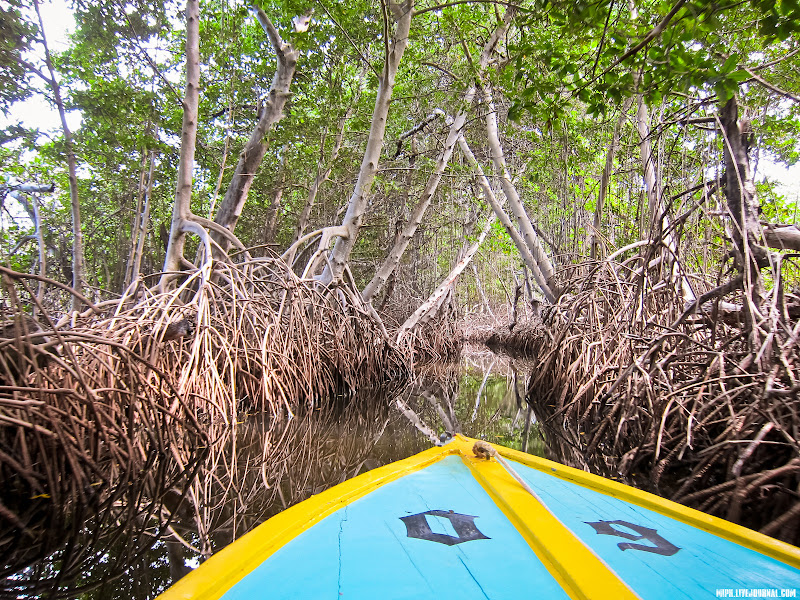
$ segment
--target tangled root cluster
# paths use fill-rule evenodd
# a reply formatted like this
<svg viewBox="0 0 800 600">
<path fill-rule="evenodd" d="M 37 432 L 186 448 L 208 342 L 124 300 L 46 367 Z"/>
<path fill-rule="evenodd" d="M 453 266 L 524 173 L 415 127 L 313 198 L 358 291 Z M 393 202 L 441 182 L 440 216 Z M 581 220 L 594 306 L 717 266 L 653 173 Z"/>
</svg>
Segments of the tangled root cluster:
<svg viewBox="0 0 800 600">
<path fill-rule="evenodd" d="M 336 395 L 348 394 L 366 385 L 407 375 L 410 367 L 406 357 L 389 344 L 379 322 L 373 319 L 352 288 L 343 284 L 333 289 L 296 277 L 281 261 L 265 258 L 239 266 L 221 264 L 213 276 L 204 280 L 198 270 L 176 290 L 164 293 L 153 293 L 149 290 L 132 290 L 133 302 L 124 298 L 117 313 L 101 322 L 92 322 L 91 327 L 105 329 L 105 335 L 140 353 L 169 376 L 196 414 L 208 414 L 212 419 L 233 420 L 239 412 L 293 413 L 300 405 L 316 405 Z M 174 330 L 182 336 L 182 344 L 168 344 Z"/>
<path fill-rule="evenodd" d="M 523 343 L 540 359 L 529 386 L 530 398 L 550 433 L 550 447 L 558 447 L 566 460 L 608 475 L 639 479 L 637 485 L 798 545 L 800 541 L 800 354 L 798 350 L 799 322 L 792 318 L 781 291 L 765 296 L 763 314 L 770 315 L 749 334 L 737 308 L 747 303 L 740 286 L 713 288 L 707 281 L 692 281 L 703 303 L 699 310 L 687 310 L 673 283 L 659 283 L 634 263 L 600 263 L 585 278 L 572 285 Z"/>
<path fill-rule="evenodd" d="M 169 523 L 170 516 L 163 508 L 167 495 L 182 497 L 208 443 L 194 416 L 169 377 L 123 345 L 105 337 L 102 331 L 88 327 L 58 328 L 45 315 L 37 322 L 26 315 L 16 289 L 25 288 L 24 278 L 14 282 L 4 278 L 3 324 L 0 333 L 0 530 L 4 531 L 0 541 L 0 597 L 39 597 L 46 593 L 57 597 L 78 578 L 83 584 L 70 590 L 71 595 L 94 586 L 91 574 L 104 556 L 106 573 L 117 574 L 151 545 Z M 123 535 L 127 542 L 109 559 L 108 548 Z"/>
<path fill-rule="evenodd" d="M 414 361 L 419 363 L 434 362 L 451 362 L 458 359 L 464 342 L 459 324 L 453 316 L 441 313 L 415 327 L 407 337 L 405 342 L 413 353 Z"/>
<path fill-rule="evenodd" d="M 86 577 L 108 539 L 134 538 L 102 577 L 114 576 L 159 537 L 186 493 L 209 444 L 206 434 L 212 423 L 232 424 L 241 414 L 258 412 L 268 421 L 352 395 L 359 388 L 408 375 L 409 357 L 390 344 L 381 323 L 372 317 L 355 290 L 344 283 L 332 289 L 296 277 L 280 260 L 258 259 L 239 265 L 221 264 L 212 272 L 200 269 L 186 275 L 177 289 L 160 293 L 136 284 L 119 300 L 68 315 L 55 323 L 27 284 L 28 276 L 3 269 L 2 326 L 0 330 L 0 530 L 14 532 L 0 539 L 4 592 L 25 595 L 55 589 L 63 582 Z M 44 565 L 37 571 L 20 576 L 20 569 L 32 564 Z M 28 316 L 35 306 L 37 319 Z"/>
</svg>

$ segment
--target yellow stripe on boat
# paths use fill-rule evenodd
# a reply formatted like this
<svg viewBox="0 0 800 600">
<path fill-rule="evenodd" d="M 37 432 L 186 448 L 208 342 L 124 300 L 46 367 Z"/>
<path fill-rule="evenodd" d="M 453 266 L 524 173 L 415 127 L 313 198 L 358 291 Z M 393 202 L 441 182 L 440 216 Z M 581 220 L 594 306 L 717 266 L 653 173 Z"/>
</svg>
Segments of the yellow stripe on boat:
<svg viewBox="0 0 800 600">
<path fill-rule="evenodd" d="M 742 526 L 707 514 L 655 495 L 612 480 L 512 449 L 493 445 L 502 456 L 561 479 L 608 495 L 619 499 L 660 513 L 781 561 L 800 569 L 800 548 L 791 545 Z M 475 441 L 461 436 L 457 437 L 468 444 Z"/>
<path fill-rule="evenodd" d="M 472 470 L 477 479 L 569 595 L 574 600 L 600 599 L 613 600 L 634 600 L 639 598 L 605 564 L 584 545 L 542 504 L 526 490 L 497 461 L 475 458 L 463 444 L 469 445 L 470 440 L 461 437 L 458 441 L 463 459 Z"/>
</svg>

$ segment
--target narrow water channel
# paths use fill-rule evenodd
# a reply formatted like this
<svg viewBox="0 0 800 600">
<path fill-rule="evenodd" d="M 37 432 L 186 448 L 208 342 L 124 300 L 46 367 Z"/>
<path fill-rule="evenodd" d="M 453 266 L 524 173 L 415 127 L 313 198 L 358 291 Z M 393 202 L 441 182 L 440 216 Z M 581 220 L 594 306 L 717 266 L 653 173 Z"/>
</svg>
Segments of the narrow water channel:
<svg viewBox="0 0 800 600">
<path fill-rule="evenodd" d="M 100 543 L 100 539 L 83 530 L 81 539 L 97 539 L 97 547 L 85 555 L 95 559 L 83 562 L 79 576 L 66 572 L 57 596 L 93 599 L 132 598 L 150 600 L 188 570 L 276 513 L 332 486 L 367 471 L 425 450 L 458 433 L 541 455 L 545 452 L 544 441 L 534 415 L 524 400 L 527 378 L 534 365 L 494 354 L 483 348 L 466 349 L 458 363 L 420 366 L 411 382 L 393 389 L 364 390 L 352 398 L 346 398 L 291 416 L 283 415 L 271 421 L 259 414 L 248 415 L 233 426 L 207 424 L 211 444 L 191 489 L 165 490 L 162 503 L 174 517 L 162 520 L 161 529 L 168 528 L 171 540 L 152 542 L 160 527 L 140 522 L 139 526 L 101 538 L 112 542 Z M 17 576 L 20 582 L 43 576 L 56 580 L 64 560 L 54 555 L 48 564 L 31 565 Z M 15 597 L 32 597 L 21 584 Z M 151 548 L 133 557 L 130 549 Z"/>
</svg>

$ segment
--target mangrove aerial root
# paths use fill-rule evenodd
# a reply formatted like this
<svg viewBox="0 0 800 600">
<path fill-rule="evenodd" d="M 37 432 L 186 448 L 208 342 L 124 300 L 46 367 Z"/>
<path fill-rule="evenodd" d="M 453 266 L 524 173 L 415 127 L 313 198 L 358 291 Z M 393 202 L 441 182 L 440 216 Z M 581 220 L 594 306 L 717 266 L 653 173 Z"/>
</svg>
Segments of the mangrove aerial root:
<svg viewBox="0 0 800 600">
<path fill-rule="evenodd" d="M 732 285 L 693 278 L 699 303 L 690 311 L 668 276 L 637 267 L 644 259 L 636 256 L 624 263 L 605 262 L 589 264 L 589 276 L 572 279 L 558 303 L 542 313 L 542 321 L 516 341 L 539 359 L 529 387 L 529 397 L 550 437 L 549 444 L 569 462 L 611 476 L 620 476 L 653 491 L 796 544 L 800 543 L 797 492 L 800 481 L 800 354 L 798 350 L 799 323 L 784 306 L 784 294 L 771 291 L 764 294 L 763 321 L 750 331 L 736 308 L 746 302 L 739 279 Z"/>
<path fill-rule="evenodd" d="M 48 310 L 32 292 L 28 275 L 4 270 L 0 315 L 0 531 L 9 532 L 0 542 L 3 574 L 0 595 L 73 594 L 99 584 L 91 575 L 103 555 L 110 553 L 100 575 L 107 581 L 125 570 L 164 535 L 191 546 L 182 534 L 188 519 L 205 556 L 211 547 L 208 527 L 217 521 L 210 488 L 228 480 L 227 490 L 242 494 L 237 477 L 222 477 L 219 460 L 203 463 L 206 452 L 220 457 L 220 428 L 232 428 L 246 414 L 259 414 L 269 432 L 285 417 L 346 402 L 360 389 L 408 377 L 411 354 L 392 345 L 376 315 L 366 307 L 351 283 L 324 285 L 297 277 L 280 259 L 261 258 L 237 264 L 221 263 L 181 274 L 176 288 L 163 291 L 135 282 L 120 298 L 56 318 L 62 286 L 53 286 Z M 287 460 L 279 460 L 288 436 L 262 438 L 262 459 L 251 475 L 266 490 Z M 224 464 L 229 474 L 249 465 Z M 235 520 L 231 522 L 233 536 L 240 529 Z M 110 540 L 126 540 L 109 549 Z"/>
</svg>

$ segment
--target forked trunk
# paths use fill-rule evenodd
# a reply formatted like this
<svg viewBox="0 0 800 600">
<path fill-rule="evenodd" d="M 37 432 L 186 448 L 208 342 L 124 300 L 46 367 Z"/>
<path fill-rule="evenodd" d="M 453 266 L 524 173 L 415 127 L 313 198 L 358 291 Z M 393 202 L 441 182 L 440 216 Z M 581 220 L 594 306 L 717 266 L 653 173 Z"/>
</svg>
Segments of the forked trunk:
<svg viewBox="0 0 800 600">
<path fill-rule="evenodd" d="M 388 46 L 379 83 L 367 145 L 361 165 L 358 178 L 342 223 L 348 237 L 338 237 L 330 256 L 330 262 L 320 277 L 321 283 L 327 283 L 340 278 L 345 269 L 356 240 L 367 205 L 372 185 L 378 169 L 381 152 L 383 145 L 389 108 L 398 68 L 407 45 L 412 15 L 412 0 L 406 0 L 400 5 L 394 5 L 394 9 L 400 13 L 395 32 Z M 328 249 L 320 246 L 319 250 L 323 252 Z"/>
<path fill-rule="evenodd" d="M 282 118 L 285 105 L 288 99 L 290 86 L 295 72 L 299 52 L 281 38 L 277 30 L 262 10 L 258 8 L 257 13 L 259 22 L 270 40 L 276 53 L 277 67 L 266 102 L 259 117 L 258 122 L 240 155 L 234 174 L 214 219 L 216 223 L 233 233 L 247 199 L 254 178 L 263 160 L 267 147 L 265 137 L 274 124 Z M 228 237 L 212 230 L 211 237 L 222 252 L 219 256 L 227 250 L 230 244 Z M 219 253 L 215 245 L 215 254 Z"/>
</svg>

